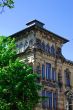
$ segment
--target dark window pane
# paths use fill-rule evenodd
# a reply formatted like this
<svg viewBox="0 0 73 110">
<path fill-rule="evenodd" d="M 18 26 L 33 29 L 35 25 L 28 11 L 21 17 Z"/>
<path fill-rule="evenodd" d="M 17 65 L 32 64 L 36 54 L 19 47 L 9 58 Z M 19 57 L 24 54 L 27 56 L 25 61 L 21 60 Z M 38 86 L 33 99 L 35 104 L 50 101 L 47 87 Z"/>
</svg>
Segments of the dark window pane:
<svg viewBox="0 0 73 110">
<path fill-rule="evenodd" d="M 28 45 L 28 41 L 26 39 L 25 42 L 24 47 Z"/>
<path fill-rule="evenodd" d="M 51 47 L 51 53 L 54 57 L 55 53 L 55 49 L 53 45 Z"/>
<path fill-rule="evenodd" d="M 19 44 L 19 48 L 22 48 L 23 47 L 23 43 L 22 42 Z"/>
<path fill-rule="evenodd" d="M 51 72 L 51 64 L 50 63 L 46 63 L 46 79 L 49 80 L 50 80 Z"/>
<path fill-rule="evenodd" d="M 42 41 L 41 46 L 42 50 L 45 51 L 45 43 L 43 42 Z"/>
<path fill-rule="evenodd" d="M 41 48 L 41 40 L 40 39 L 36 39 L 36 46 L 39 48 Z"/>
<path fill-rule="evenodd" d="M 55 92 L 53 95 L 53 106 L 54 110 L 58 109 L 57 108 L 57 96 Z"/>
<path fill-rule="evenodd" d="M 42 64 L 42 79 L 45 79 L 45 66 L 46 65 Z"/>
<path fill-rule="evenodd" d="M 45 51 L 48 53 L 50 53 L 50 47 L 48 43 L 45 47 Z"/>
<path fill-rule="evenodd" d="M 66 69 L 65 72 L 65 78 L 66 86 L 70 86 L 70 74 L 69 70 Z"/>
<path fill-rule="evenodd" d="M 19 48 L 19 46 L 20 45 L 16 44 L 16 48 Z"/>
<path fill-rule="evenodd" d="M 50 110 L 52 110 L 52 92 L 48 92 L 49 102 L 49 106 Z"/>
<path fill-rule="evenodd" d="M 66 82 L 68 87 L 69 85 L 70 87 L 70 80 L 68 78 Z"/>
<path fill-rule="evenodd" d="M 52 80 L 56 81 L 56 73 L 55 68 L 52 68 Z"/>
<path fill-rule="evenodd" d="M 43 99 L 42 100 L 42 108 L 47 108 L 47 99 L 45 98 L 46 96 L 46 91 L 44 89 L 42 92 Z"/>
</svg>

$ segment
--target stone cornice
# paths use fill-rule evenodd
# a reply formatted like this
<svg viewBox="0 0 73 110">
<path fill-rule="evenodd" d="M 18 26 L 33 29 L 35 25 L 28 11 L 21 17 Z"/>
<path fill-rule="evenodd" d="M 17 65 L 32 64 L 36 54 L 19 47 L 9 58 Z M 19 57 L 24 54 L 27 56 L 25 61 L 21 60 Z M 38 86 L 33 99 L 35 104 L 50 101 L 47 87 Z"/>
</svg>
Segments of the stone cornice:
<svg viewBox="0 0 73 110">
<path fill-rule="evenodd" d="M 69 40 L 66 39 L 52 32 L 47 30 L 47 29 L 34 25 L 29 27 L 28 27 L 12 35 L 9 36 L 11 37 L 15 37 L 15 38 L 20 36 L 20 35 L 24 33 L 25 35 L 25 33 L 31 31 L 32 30 L 36 31 L 35 30 L 37 31 L 38 30 L 45 33 L 47 38 L 49 34 L 51 36 L 49 37 L 56 38 L 54 39 L 59 40 L 64 43 L 68 42 Z"/>
</svg>

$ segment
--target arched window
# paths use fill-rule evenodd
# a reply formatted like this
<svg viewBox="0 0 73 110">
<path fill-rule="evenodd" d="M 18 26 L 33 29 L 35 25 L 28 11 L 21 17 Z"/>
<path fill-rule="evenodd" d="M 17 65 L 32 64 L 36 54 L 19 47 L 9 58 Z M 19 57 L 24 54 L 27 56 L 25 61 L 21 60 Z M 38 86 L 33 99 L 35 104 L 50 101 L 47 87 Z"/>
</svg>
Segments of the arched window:
<svg viewBox="0 0 73 110">
<path fill-rule="evenodd" d="M 55 53 L 55 49 L 53 45 L 51 47 L 51 53 L 54 57 Z"/>
<path fill-rule="evenodd" d="M 50 47 L 48 43 L 45 47 L 45 51 L 48 53 L 50 53 Z"/>
</svg>

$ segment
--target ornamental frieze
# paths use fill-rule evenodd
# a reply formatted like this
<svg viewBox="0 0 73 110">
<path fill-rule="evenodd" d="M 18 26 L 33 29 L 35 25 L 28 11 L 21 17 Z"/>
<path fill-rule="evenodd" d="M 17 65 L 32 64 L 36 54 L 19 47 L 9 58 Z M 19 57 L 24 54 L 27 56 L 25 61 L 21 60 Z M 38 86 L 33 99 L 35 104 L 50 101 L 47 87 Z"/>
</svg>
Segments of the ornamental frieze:
<svg viewBox="0 0 73 110">
<path fill-rule="evenodd" d="M 42 81 L 42 84 L 46 86 L 56 88 L 57 85 L 56 82 L 48 81 Z"/>
</svg>

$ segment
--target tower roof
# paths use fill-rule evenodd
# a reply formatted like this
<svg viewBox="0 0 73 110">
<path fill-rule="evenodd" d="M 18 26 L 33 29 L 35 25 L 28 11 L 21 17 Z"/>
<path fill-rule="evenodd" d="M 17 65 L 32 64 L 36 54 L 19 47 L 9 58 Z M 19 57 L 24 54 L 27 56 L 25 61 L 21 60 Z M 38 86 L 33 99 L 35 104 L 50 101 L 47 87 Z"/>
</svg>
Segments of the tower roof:
<svg viewBox="0 0 73 110">
<path fill-rule="evenodd" d="M 40 27 L 43 27 L 45 24 L 35 19 L 36 20 L 33 20 L 27 23 L 26 25 L 29 26 L 36 25 Z"/>
</svg>

